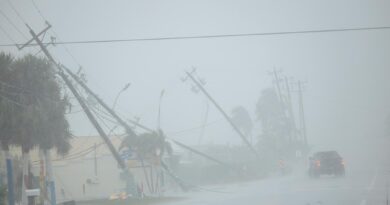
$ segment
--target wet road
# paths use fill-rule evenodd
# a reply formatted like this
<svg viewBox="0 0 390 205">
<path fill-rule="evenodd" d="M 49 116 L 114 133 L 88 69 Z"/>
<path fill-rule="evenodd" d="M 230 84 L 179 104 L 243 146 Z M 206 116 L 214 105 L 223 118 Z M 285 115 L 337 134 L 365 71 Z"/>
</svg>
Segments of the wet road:
<svg viewBox="0 0 390 205">
<path fill-rule="evenodd" d="M 216 205 L 220 204 L 243 205 L 257 204 L 276 205 L 312 205 L 317 204 L 328 205 L 373 205 L 386 204 L 386 186 L 390 178 L 389 139 L 378 138 L 373 141 L 362 143 L 357 143 L 345 146 L 341 152 L 346 162 L 346 178 L 337 178 L 329 176 L 323 176 L 317 179 L 312 179 L 306 176 L 304 167 L 296 168 L 293 174 L 289 176 L 277 177 L 277 176 L 254 182 L 250 182 L 231 185 L 226 185 L 206 187 L 217 192 L 207 191 L 203 191 L 196 193 L 190 193 L 186 194 L 188 198 L 184 200 L 168 204 L 181 205 L 202 205 L 211 204 Z"/>
</svg>

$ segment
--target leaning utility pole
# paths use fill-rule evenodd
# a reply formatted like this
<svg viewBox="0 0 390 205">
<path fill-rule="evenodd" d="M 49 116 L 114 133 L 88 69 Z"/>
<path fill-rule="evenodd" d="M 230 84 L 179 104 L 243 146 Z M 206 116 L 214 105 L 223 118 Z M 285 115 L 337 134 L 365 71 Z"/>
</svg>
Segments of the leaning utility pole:
<svg viewBox="0 0 390 205">
<path fill-rule="evenodd" d="M 57 67 L 59 76 L 63 79 L 67 86 L 75 97 L 90 121 L 98 132 L 118 163 L 121 169 L 130 176 L 126 165 L 115 148 L 106 134 L 94 116 L 82 97 L 81 96 L 68 78 L 68 77 L 64 72 L 63 68 L 57 63 L 39 38 L 40 35 L 44 34 L 47 30 L 51 28 L 50 23 L 46 28 L 37 35 L 32 29 L 32 28 L 27 25 L 29 29 L 30 34 L 32 35 L 32 39 L 22 46 L 17 48 L 20 50 L 29 45 L 34 40 L 40 47 L 43 52 L 50 61 Z M 136 194 L 136 189 L 132 186 L 132 194 Z M 55 193 L 54 186 L 50 192 Z M 54 205 L 56 202 L 52 199 L 51 203 Z M 132 180 L 131 176 L 128 178 Z"/>
<path fill-rule="evenodd" d="M 129 124 L 118 115 L 117 115 L 115 111 L 108 106 L 99 96 L 95 93 L 76 75 L 69 69 L 64 66 L 62 66 L 65 70 L 77 83 L 83 87 L 85 91 L 96 99 L 99 104 L 117 120 L 119 124 L 125 128 L 127 132 L 128 133 L 132 136 L 136 136 L 136 135 L 132 129 Z M 190 148 L 190 147 L 176 141 L 172 141 L 176 144 L 181 147 L 215 162 L 217 162 L 217 161 L 221 164 L 231 167 L 232 166 L 225 164 L 227 163 L 222 163 L 218 160 L 204 153 L 195 150 Z M 187 190 L 188 188 L 182 180 L 172 173 L 165 164 L 166 163 L 162 162 L 163 167 L 167 172 L 180 186 L 183 190 Z M 150 132 L 154 132 L 154 130 L 143 125 L 133 120 L 127 120 L 131 123 L 145 130 Z"/>
<path fill-rule="evenodd" d="M 306 126 L 304 112 L 303 100 L 303 96 L 302 91 L 303 93 L 303 88 L 302 81 L 298 81 L 298 88 L 299 102 L 300 120 L 301 130 L 304 141 L 306 148 L 308 147 L 308 142 L 307 137 Z"/>
<path fill-rule="evenodd" d="M 31 34 L 33 38 L 40 47 L 43 52 L 46 56 L 57 68 L 59 72 L 58 73 L 60 76 L 64 81 L 75 97 L 90 121 L 101 136 L 108 147 L 114 156 L 118 163 L 122 169 L 126 169 L 126 166 L 120 156 L 104 131 L 101 127 L 89 108 L 86 104 L 84 100 L 74 87 L 72 83 L 65 74 L 62 67 L 56 62 L 47 49 L 43 44 L 39 38 L 38 39 L 39 36 L 27 25 Z M 19 49 L 23 48 L 29 44 L 29 42 L 28 42 L 21 47 Z M 48 30 L 51 26 L 52 25 L 48 25 L 48 27 L 44 30 Z"/>
<path fill-rule="evenodd" d="M 116 119 L 121 126 L 125 128 L 127 133 L 131 136 L 133 137 L 136 136 L 136 135 L 132 128 L 112 109 L 95 93 L 75 74 L 69 69 L 66 67 L 62 65 L 61 68 L 63 68 L 79 85 L 90 95 L 94 98 L 95 98 L 98 103 L 111 115 Z M 134 121 L 133 123 L 137 125 L 137 126 L 144 127 L 138 123 Z"/>
<path fill-rule="evenodd" d="M 67 68 L 63 66 L 64 68 L 71 77 L 80 85 L 85 89 L 88 94 L 92 95 L 103 108 L 108 112 L 118 121 L 120 125 L 124 127 L 128 133 L 132 136 L 136 136 L 129 124 L 118 115 L 117 116 L 116 112 L 112 109 L 96 94 L 76 75 Z M 206 154 L 202 153 L 198 151 L 197 152 L 185 145 L 176 141 L 173 141 L 174 143 L 183 148 L 200 155 L 206 158 L 215 162 L 219 162 L 220 164 L 220 161 Z M 167 165 L 163 165 L 164 169 L 166 169 L 167 173 L 172 176 L 184 191 L 188 188 L 183 186 L 185 185 L 184 184 L 182 180 L 178 181 L 179 179 L 178 177 L 173 175 L 173 173 L 169 170 L 167 170 Z M 150 132 L 154 132 L 154 130 L 143 125 L 133 120 L 127 120 L 131 123 L 145 130 Z M 221 163 L 227 166 L 229 166 L 225 163 Z"/>
<path fill-rule="evenodd" d="M 250 143 L 246 137 L 239 129 L 230 118 L 217 102 L 216 102 L 200 83 L 194 78 L 190 72 L 186 72 L 187 75 L 189 79 L 191 79 L 195 84 L 206 96 L 215 106 L 221 113 L 224 117 L 230 124 L 233 128 L 239 135 L 244 142 L 250 149 L 255 155 L 259 160 L 259 156 L 257 152 L 254 148 Z"/>
<path fill-rule="evenodd" d="M 129 124 L 118 115 L 117 115 L 115 111 L 108 106 L 104 101 L 85 84 L 78 76 L 74 74 L 71 70 L 64 66 L 62 66 L 65 70 L 77 83 L 83 87 L 86 92 L 95 98 L 99 104 L 117 120 L 121 126 L 123 126 L 129 134 L 135 136 L 135 134 Z M 200 155 L 208 159 L 221 164 L 223 164 L 226 166 L 230 166 L 225 163 L 221 162 L 218 160 L 204 153 L 202 153 L 191 148 L 179 142 L 173 140 L 174 143 L 183 148 Z M 133 120 L 127 120 L 131 123 L 147 131 L 151 132 L 155 131 L 154 130 L 143 125 Z M 163 94 L 162 92 L 161 97 Z M 182 184 L 182 182 L 179 183 Z M 165 165 L 164 168 L 166 167 Z"/>
</svg>

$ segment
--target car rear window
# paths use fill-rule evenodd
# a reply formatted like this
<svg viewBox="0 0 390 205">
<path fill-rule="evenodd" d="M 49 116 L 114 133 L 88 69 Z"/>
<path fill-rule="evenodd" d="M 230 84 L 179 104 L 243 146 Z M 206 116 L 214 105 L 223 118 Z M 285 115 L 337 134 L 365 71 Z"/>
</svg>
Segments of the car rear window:
<svg viewBox="0 0 390 205">
<path fill-rule="evenodd" d="M 315 154 L 315 157 L 318 158 L 340 158 L 340 155 L 335 151 L 329 151 L 325 152 L 319 152 Z"/>
</svg>

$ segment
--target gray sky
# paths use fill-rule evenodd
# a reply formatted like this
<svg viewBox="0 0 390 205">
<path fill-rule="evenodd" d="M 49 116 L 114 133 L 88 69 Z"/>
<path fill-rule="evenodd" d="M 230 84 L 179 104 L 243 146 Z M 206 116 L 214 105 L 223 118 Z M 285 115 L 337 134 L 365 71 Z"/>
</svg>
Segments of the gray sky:
<svg viewBox="0 0 390 205">
<path fill-rule="evenodd" d="M 248 109 L 254 119 L 255 105 L 262 89 L 272 86 L 272 78 L 266 73 L 274 67 L 283 69 L 285 75 L 307 81 L 305 103 L 309 140 L 318 141 L 363 136 L 370 137 L 382 134 L 385 115 L 390 114 L 390 67 L 390 30 L 269 36 L 232 38 L 142 42 L 106 44 L 71 45 L 67 47 L 83 67 L 88 79 L 88 83 L 108 104 L 112 104 L 117 93 L 126 83 L 131 82 L 131 86 L 118 100 L 118 111 L 129 118 L 139 116 L 145 125 L 155 128 L 160 91 L 165 89 L 162 107 L 162 127 L 175 138 L 191 144 L 196 144 L 200 130 L 174 135 L 177 131 L 201 125 L 206 105 L 205 96 L 191 92 L 190 84 L 181 82 L 184 72 L 194 66 L 198 68 L 198 74 L 207 81 L 206 88 L 229 113 L 233 107 L 241 105 Z M 288 1 L 207 1 L 203 0 L 191 1 L 168 0 L 162 1 L 118 1 L 86 0 L 72 1 L 34 0 L 62 41 L 204 35 L 261 32 L 287 31 L 382 26 L 390 26 L 390 1 Z M 204 142 L 225 143 L 239 143 L 239 138 L 211 105 L 208 122 L 218 121 L 206 129 Z M 34 8 L 31 0 L 12 0 L 13 4 L 27 22 L 38 31 L 44 27 L 44 22 Z M 73 132 L 77 135 L 92 135 L 96 133 L 83 114 L 69 116 Z M 78 66 L 61 46 L 49 48 L 59 61 L 76 71 Z M 21 21 L 11 8 L 7 0 L 0 0 L 0 8 L 28 37 L 28 32 Z M 1 15 L 0 23 L 17 42 L 24 42 L 23 37 L 11 27 Z M 20 53 L 14 48 L 3 48 L 18 56 L 32 50 L 26 50 Z M 12 42 L 0 32 L 0 44 Z"/>
</svg>

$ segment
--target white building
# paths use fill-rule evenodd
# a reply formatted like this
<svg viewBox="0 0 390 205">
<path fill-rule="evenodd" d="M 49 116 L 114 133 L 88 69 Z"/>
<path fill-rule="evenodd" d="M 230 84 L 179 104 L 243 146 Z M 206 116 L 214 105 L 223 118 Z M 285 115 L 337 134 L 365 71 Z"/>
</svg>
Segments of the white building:
<svg viewBox="0 0 390 205">
<path fill-rule="evenodd" d="M 100 137 L 76 137 L 71 140 L 72 148 L 66 156 L 58 156 L 53 149 L 51 152 L 53 175 L 55 180 L 57 201 L 76 200 L 76 201 L 85 200 L 110 198 L 124 191 L 126 184 L 121 170 L 109 150 Z M 134 178 L 139 190 L 146 195 L 161 195 L 170 187 L 174 186 L 173 182 L 164 174 L 162 169 L 157 160 L 146 160 L 142 163 L 131 154 L 123 152 L 121 156 L 128 159 L 126 161 Z M 38 151 L 31 151 L 31 158 L 34 176 L 39 176 L 41 169 L 38 155 Z M 111 136 L 111 141 L 117 150 L 122 140 L 117 136 Z"/>
</svg>

